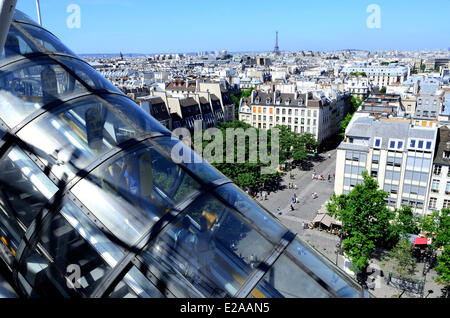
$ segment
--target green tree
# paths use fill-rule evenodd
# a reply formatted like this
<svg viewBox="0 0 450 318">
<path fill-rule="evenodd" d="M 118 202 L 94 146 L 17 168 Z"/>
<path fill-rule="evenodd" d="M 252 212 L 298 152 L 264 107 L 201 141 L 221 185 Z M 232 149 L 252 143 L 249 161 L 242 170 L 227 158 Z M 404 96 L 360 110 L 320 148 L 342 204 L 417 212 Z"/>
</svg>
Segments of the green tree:
<svg viewBox="0 0 450 318">
<path fill-rule="evenodd" d="M 252 95 L 251 94 L 254 89 L 255 88 L 249 88 L 251 89 L 243 90 L 241 93 L 241 98 L 248 98 Z"/>
<path fill-rule="evenodd" d="M 221 162 L 210 162 L 214 167 L 220 171 L 227 177 L 234 181 L 240 188 L 247 188 L 252 191 L 261 190 L 264 186 L 269 187 L 276 187 L 280 181 L 280 175 L 278 172 L 271 174 L 261 174 L 261 169 L 269 164 L 267 164 L 260 162 L 259 150 L 260 152 L 259 145 L 255 145 L 258 147 L 250 147 L 250 142 L 249 138 L 246 138 L 245 143 L 245 163 L 237 163 L 238 154 L 237 147 L 233 147 L 233 155 L 234 161 L 233 163 Z M 260 129 L 254 128 L 246 123 L 238 120 L 231 122 L 219 123 L 218 128 L 222 134 L 223 144 L 223 155 L 225 159 L 228 156 L 226 144 L 226 132 L 227 128 L 234 128 L 232 129 L 242 128 L 244 131 L 250 128 L 256 130 L 259 137 Z M 258 160 L 252 164 L 250 161 L 250 148 L 255 148 L 257 152 L 256 156 Z M 204 150 L 206 146 L 214 141 L 214 139 L 210 141 L 204 140 L 202 144 L 203 150 Z M 268 147 L 267 151 L 269 155 L 271 150 L 270 143 L 270 134 L 268 134 Z M 235 139 L 235 146 L 237 141 L 237 136 Z"/>
<path fill-rule="evenodd" d="M 401 239 L 394 247 L 389 254 L 389 258 L 393 261 L 394 265 L 394 269 L 401 277 L 406 278 L 412 278 L 416 271 L 416 267 L 417 263 L 413 255 L 414 251 L 413 244 L 406 239 Z"/>
<path fill-rule="evenodd" d="M 340 131 L 339 136 L 344 137 L 345 137 L 345 132 L 353 116 L 354 115 L 350 113 L 349 112 L 341 123 L 340 126 Z"/>
<path fill-rule="evenodd" d="M 379 93 L 384 94 L 386 93 L 387 89 L 387 88 L 383 86 L 380 90 Z"/>
<path fill-rule="evenodd" d="M 419 226 L 420 230 L 427 233 L 427 237 L 433 238 L 433 247 L 436 248 L 442 247 L 450 244 L 450 209 L 443 209 L 440 211 L 434 211 L 429 215 L 422 217 L 419 222 Z"/>
<path fill-rule="evenodd" d="M 342 222 L 342 226 L 344 233 L 344 251 L 351 257 L 352 263 L 357 264 L 359 268 L 367 265 L 367 261 L 375 247 L 389 247 L 398 241 L 398 235 L 396 229 L 391 223 L 395 216 L 395 212 L 389 210 L 385 201 L 389 194 L 385 191 L 379 190 L 378 182 L 365 171 L 363 173 L 363 184 L 357 184 L 349 194 L 345 194 L 338 196 L 334 193 L 326 207 L 329 214 L 336 217 Z M 358 243 L 361 244 L 361 249 L 355 249 Z M 352 250 L 348 249 L 352 246 Z"/>
<path fill-rule="evenodd" d="M 418 234 L 420 231 L 418 221 L 419 223 L 419 219 L 414 214 L 410 206 L 404 206 L 400 209 L 397 209 L 394 224 L 396 231 L 400 236 L 405 237 L 409 234 Z"/>
<path fill-rule="evenodd" d="M 348 256 L 351 260 L 352 264 L 350 269 L 356 273 L 363 273 L 366 268 L 371 255 L 375 247 L 374 243 L 370 240 L 363 234 L 360 232 L 356 232 L 353 236 L 346 238 L 343 242 L 343 249 Z"/>
<path fill-rule="evenodd" d="M 359 106 L 362 104 L 363 100 L 361 99 L 355 98 L 353 95 L 350 101 L 351 103 L 351 107 L 350 112 L 349 112 L 341 123 L 340 126 L 340 131 L 339 136 L 344 137 L 345 135 L 345 131 L 349 124 L 352 118 L 354 113 L 358 110 Z"/>
</svg>

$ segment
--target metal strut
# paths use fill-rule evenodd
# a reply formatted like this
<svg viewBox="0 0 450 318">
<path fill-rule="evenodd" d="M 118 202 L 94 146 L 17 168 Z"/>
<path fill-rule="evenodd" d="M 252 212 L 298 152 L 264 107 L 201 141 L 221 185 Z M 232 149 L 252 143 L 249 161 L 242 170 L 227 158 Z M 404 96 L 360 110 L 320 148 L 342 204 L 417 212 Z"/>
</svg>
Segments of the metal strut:
<svg viewBox="0 0 450 318">
<path fill-rule="evenodd" d="M 0 0 L 0 56 L 1 56 L 6 40 L 7 36 L 10 26 L 15 9 L 17 1 L 18 0 Z"/>
</svg>

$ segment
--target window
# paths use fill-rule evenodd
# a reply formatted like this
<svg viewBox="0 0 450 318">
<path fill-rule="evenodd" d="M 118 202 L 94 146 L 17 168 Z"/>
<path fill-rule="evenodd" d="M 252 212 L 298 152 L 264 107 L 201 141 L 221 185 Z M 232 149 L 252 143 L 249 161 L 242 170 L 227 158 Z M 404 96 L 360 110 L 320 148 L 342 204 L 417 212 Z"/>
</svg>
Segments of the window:
<svg viewBox="0 0 450 318">
<path fill-rule="evenodd" d="M 380 148 L 381 144 L 381 138 L 376 138 L 375 140 L 374 147 L 379 148 Z"/>
<path fill-rule="evenodd" d="M 411 148 L 415 148 L 416 144 L 416 140 L 411 140 L 410 142 L 410 146 Z"/>
<path fill-rule="evenodd" d="M 372 159 L 372 163 L 374 164 L 378 164 L 379 162 L 380 155 L 378 154 L 373 154 Z"/>
<path fill-rule="evenodd" d="M 450 200 L 444 200 L 443 204 L 443 208 L 445 209 L 450 208 Z"/>
<path fill-rule="evenodd" d="M 398 141 L 397 145 L 397 149 L 401 150 L 403 147 L 403 142 L 402 141 Z"/>
<path fill-rule="evenodd" d="M 446 187 L 446 191 L 445 189 L 446 194 L 450 194 L 450 182 L 447 182 Z"/>
<path fill-rule="evenodd" d="M 430 150 L 432 145 L 432 142 L 430 141 L 429 140 L 426 144 L 426 149 Z"/>
<path fill-rule="evenodd" d="M 443 158 L 446 159 L 450 159 L 450 151 L 443 151 Z"/>
<path fill-rule="evenodd" d="M 439 192 L 439 185 L 440 181 L 435 179 L 432 180 L 432 184 L 431 191 L 434 192 Z"/>
<path fill-rule="evenodd" d="M 392 148 L 395 148 L 395 141 L 390 141 L 390 146 L 388 147 Z"/>
<path fill-rule="evenodd" d="M 432 209 L 436 209 L 437 198 L 435 198 L 431 197 L 429 203 L 429 207 L 427 208 Z"/>
<path fill-rule="evenodd" d="M 376 170 L 372 170 L 371 172 L 371 176 L 376 178 L 378 175 L 378 171 Z"/>
<path fill-rule="evenodd" d="M 442 166 L 436 165 L 435 165 L 433 173 L 435 174 L 433 175 L 439 175 L 441 174 Z"/>
<path fill-rule="evenodd" d="M 418 143 L 418 147 L 419 149 L 423 149 L 423 148 L 424 144 L 423 146 L 424 142 L 425 141 L 420 140 Z"/>
</svg>

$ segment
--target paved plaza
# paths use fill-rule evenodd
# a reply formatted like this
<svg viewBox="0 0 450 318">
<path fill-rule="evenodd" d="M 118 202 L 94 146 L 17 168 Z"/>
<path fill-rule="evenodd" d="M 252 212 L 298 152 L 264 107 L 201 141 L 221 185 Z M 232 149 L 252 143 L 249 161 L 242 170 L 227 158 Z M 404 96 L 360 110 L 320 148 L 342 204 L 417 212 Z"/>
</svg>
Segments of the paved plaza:
<svg viewBox="0 0 450 318">
<path fill-rule="evenodd" d="M 335 235 L 330 234 L 326 232 L 313 229 L 302 229 L 303 222 L 311 222 L 316 215 L 318 210 L 327 202 L 333 193 L 334 187 L 334 177 L 331 178 L 331 182 L 325 181 L 312 180 L 313 169 L 316 174 L 324 175 L 326 180 L 329 172 L 332 177 L 335 172 L 336 156 L 336 150 L 332 150 L 321 154 L 320 159 L 313 163 L 313 167 L 307 171 L 296 168 L 291 171 L 286 173 L 281 184 L 282 189 L 268 194 L 268 199 L 259 201 L 263 206 L 267 209 L 287 227 L 292 231 L 297 233 L 300 238 L 312 246 L 318 251 L 334 263 L 341 265 L 342 259 L 337 260 L 336 247 L 339 242 L 339 238 Z M 371 259 L 368 269 L 369 273 L 372 269 L 382 269 L 384 277 L 377 278 L 378 287 L 369 291 L 373 296 L 383 298 L 388 298 L 401 296 L 402 298 L 415 297 L 420 297 L 420 295 L 404 292 L 386 284 L 386 277 L 390 270 L 389 262 L 383 261 L 383 257 Z M 432 270 L 425 276 L 422 275 L 423 263 L 417 263 L 417 278 L 422 278 L 425 280 L 424 297 L 431 298 L 435 298 L 440 296 L 442 287 L 435 283 L 436 272 Z M 299 199 L 299 203 L 294 204 L 295 211 L 290 211 L 291 199 L 295 192 Z M 297 190 L 289 189 L 289 183 L 297 184 Z M 315 191 L 318 195 L 317 199 L 313 199 L 311 194 Z M 281 209 L 282 215 L 277 215 L 277 208 Z M 293 179 L 288 178 L 290 173 L 293 175 Z"/>
</svg>

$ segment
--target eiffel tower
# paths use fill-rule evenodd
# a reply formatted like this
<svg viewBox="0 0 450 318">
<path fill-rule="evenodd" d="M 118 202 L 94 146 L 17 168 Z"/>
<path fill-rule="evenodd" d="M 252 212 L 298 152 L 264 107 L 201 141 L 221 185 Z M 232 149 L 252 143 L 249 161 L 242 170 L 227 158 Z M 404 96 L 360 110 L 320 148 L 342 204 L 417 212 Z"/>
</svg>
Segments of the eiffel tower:
<svg viewBox="0 0 450 318">
<path fill-rule="evenodd" d="M 276 55 L 280 55 L 280 52 L 278 44 L 278 30 L 276 33 L 276 42 L 274 50 L 274 52 Z"/>
</svg>

